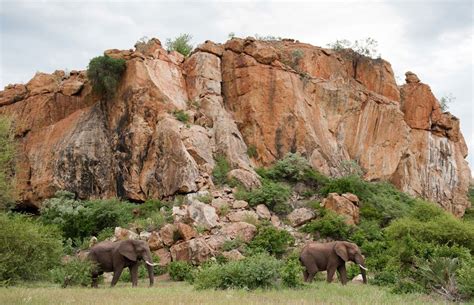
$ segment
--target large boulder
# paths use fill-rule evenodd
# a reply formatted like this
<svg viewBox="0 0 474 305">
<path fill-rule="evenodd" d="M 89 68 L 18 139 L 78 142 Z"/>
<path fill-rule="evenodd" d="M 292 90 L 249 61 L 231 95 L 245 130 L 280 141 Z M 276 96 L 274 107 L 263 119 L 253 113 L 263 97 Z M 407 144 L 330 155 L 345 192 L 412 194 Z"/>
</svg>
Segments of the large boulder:
<svg viewBox="0 0 474 305">
<path fill-rule="evenodd" d="M 167 246 L 171 246 L 176 240 L 176 237 L 178 233 L 178 231 L 175 225 L 171 224 L 166 224 L 160 229 L 159 234 L 163 243 Z"/>
<path fill-rule="evenodd" d="M 199 201 L 195 200 L 188 208 L 189 217 L 193 220 L 196 226 L 202 226 L 208 229 L 215 228 L 218 224 L 218 220 L 219 218 L 216 212 L 216 209 L 210 205 L 203 203 Z"/>
<path fill-rule="evenodd" d="M 350 225 L 355 225 L 359 223 L 359 209 L 358 204 L 349 200 L 349 199 L 336 193 L 329 193 L 327 197 L 321 202 L 321 206 L 327 209 L 331 210 L 340 215 L 344 217 L 346 223 Z"/>
<path fill-rule="evenodd" d="M 176 226 L 180 236 L 183 239 L 186 241 L 191 239 L 197 237 L 198 235 L 197 231 L 192 227 L 184 223 L 177 223 Z"/>
<path fill-rule="evenodd" d="M 241 211 L 229 212 L 231 213 L 227 214 L 227 218 L 232 222 L 243 222 L 256 223 L 258 220 L 258 214 L 253 211 L 247 210 L 243 210 Z"/>
<path fill-rule="evenodd" d="M 163 267 L 168 265 L 171 261 L 171 255 L 169 250 L 165 248 L 162 248 L 152 252 L 159 257 L 159 260 L 158 265 Z"/>
<path fill-rule="evenodd" d="M 223 234 L 228 237 L 232 239 L 239 238 L 246 242 L 250 242 L 256 234 L 257 230 L 255 226 L 246 222 L 234 222 L 236 223 L 231 223 L 223 226 L 222 231 Z"/>
<path fill-rule="evenodd" d="M 297 208 L 299 209 L 294 209 L 287 217 L 293 227 L 300 226 L 313 219 L 317 216 L 316 215 L 313 210 L 312 210 L 308 208 Z"/>
</svg>

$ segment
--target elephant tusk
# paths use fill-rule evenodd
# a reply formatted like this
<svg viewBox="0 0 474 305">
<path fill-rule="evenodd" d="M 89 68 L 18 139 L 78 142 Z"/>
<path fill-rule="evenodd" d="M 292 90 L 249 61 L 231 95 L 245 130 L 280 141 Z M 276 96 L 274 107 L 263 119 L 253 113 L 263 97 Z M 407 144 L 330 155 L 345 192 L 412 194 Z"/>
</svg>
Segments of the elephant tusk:
<svg viewBox="0 0 474 305">
<path fill-rule="evenodd" d="M 145 260 L 146 264 L 152 266 L 156 266 L 159 264 L 150 263 L 149 261 Z"/>
<path fill-rule="evenodd" d="M 360 264 L 359 263 L 359 267 L 364 270 L 367 271 L 368 271 L 368 268 L 365 267 Z"/>
</svg>

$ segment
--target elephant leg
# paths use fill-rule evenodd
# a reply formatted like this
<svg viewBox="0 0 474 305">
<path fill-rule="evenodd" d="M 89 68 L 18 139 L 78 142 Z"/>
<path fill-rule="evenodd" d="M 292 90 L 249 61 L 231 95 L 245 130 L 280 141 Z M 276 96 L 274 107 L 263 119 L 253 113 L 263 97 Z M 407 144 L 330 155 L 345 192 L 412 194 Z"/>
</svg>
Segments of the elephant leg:
<svg viewBox="0 0 474 305">
<path fill-rule="evenodd" d="M 103 273 L 101 272 L 93 271 L 91 276 L 92 278 L 92 282 L 91 287 L 94 288 L 98 288 L 98 277 Z"/>
<path fill-rule="evenodd" d="M 131 266 L 130 265 L 129 269 L 131 276 L 132 283 L 132 287 L 136 287 L 138 282 L 138 264 L 135 264 Z"/>
<path fill-rule="evenodd" d="M 336 271 L 336 268 L 332 268 L 332 267 L 327 269 L 327 282 L 330 283 L 331 283 Z"/>
<path fill-rule="evenodd" d="M 306 270 L 303 271 L 304 278 L 304 282 L 307 282 L 309 275 L 308 271 Z"/>
<path fill-rule="evenodd" d="M 346 269 L 344 264 L 338 267 L 338 271 L 341 283 L 344 285 L 347 283 L 347 274 Z"/>
<path fill-rule="evenodd" d="M 114 273 L 113 278 L 111 283 L 111 287 L 114 287 L 117 283 L 120 277 L 123 270 L 123 267 L 119 267 L 121 268 L 116 268 L 114 271 Z"/>
<path fill-rule="evenodd" d="M 313 272 L 308 272 L 308 276 L 306 282 L 311 283 L 313 281 L 314 277 L 315 276 L 317 272 L 315 271 Z"/>
</svg>

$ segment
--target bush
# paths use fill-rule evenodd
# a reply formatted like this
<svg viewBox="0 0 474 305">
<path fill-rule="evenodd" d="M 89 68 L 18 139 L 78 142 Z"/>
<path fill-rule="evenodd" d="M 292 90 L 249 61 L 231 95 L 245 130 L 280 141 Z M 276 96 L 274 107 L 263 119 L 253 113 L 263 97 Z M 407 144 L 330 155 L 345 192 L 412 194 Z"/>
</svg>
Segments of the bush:
<svg viewBox="0 0 474 305">
<path fill-rule="evenodd" d="M 457 276 L 457 278 L 459 286 L 459 291 L 464 299 L 469 299 L 473 297 L 474 297 L 474 259 L 472 259 L 466 262 L 458 271 Z"/>
<path fill-rule="evenodd" d="M 224 264 L 209 264 L 197 272 L 194 282 L 196 289 L 223 289 L 236 288 L 253 290 L 257 288 L 269 288 L 275 286 L 278 278 L 281 263 L 275 258 L 266 254 L 262 253 L 244 259 L 239 261 L 234 261 Z"/>
<path fill-rule="evenodd" d="M 91 275 L 93 266 L 92 262 L 88 260 L 81 260 L 75 257 L 69 261 L 61 266 L 55 268 L 50 271 L 51 280 L 55 283 L 62 284 L 62 287 L 81 285 L 82 286 L 86 286 L 91 285 L 92 281 Z"/>
<path fill-rule="evenodd" d="M 160 211 L 161 208 L 165 206 L 165 205 L 162 201 L 155 199 L 149 199 L 142 204 L 138 206 L 139 216 L 142 217 L 147 217 L 154 213 L 158 211 Z"/>
<path fill-rule="evenodd" d="M 262 249 L 270 254 L 275 256 L 280 257 L 285 254 L 289 246 L 294 242 L 294 238 L 285 230 L 281 230 L 274 227 L 270 224 L 264 224 L 258 226 L 258 230 L 253 240 L 249 244 L 250 249 Z"/>
<path fill-rule="evenodd" d="M 234 249 L 237 249 L 245 245 L 245 243 L 238 235 L 238 237 L 232 240 L 227 240 L 223 243 L 222 248 L 223 251 L 230 251 Z"/>
<path fill-rule="evenodd" d="M 139 279 L 143 279 L 148 278 L 148 272 L 144 264 L 140 264 L 138 268 L 138 277 Z M 121 282 L 131 282 L 131 274 L 129 269 L 127 268 L 128 269 L 124 269 L 120 279 Z"/>
<path fill-rule="evenodd" d="M 189 56 L 193 48 L 192 44 L 189 42 L 192 40 L 192 36 L 188 34 L 181 34 L 179 36 L 172 40 L 173 39 L 167 39 L 166 42 L 166 46 L 168 51 L 176 51 L 180 53 L 186 57 Z"/>
<path fill-rule="evenodd" d="M 289 153 L 283 159 L 276 162 L 272 167 L 265 171 L 260 169 L 259 174 L 270 179 L 280 181 L 300 182 L 304 182 L 313 186 L 321 186 L 325 184 L 328 180 L 327 178 L 316 171 L 310 166 L 307 160 L 298 153 Z"/>
<path fill-rule="evenodd" d="M 11 131 L 11 124 L 10 120 L 6 117 L 0 115 L 0 210 L 7 210 L 12 207 L 14 203 L 13 196 L 13 183 L 12 178 L 13 161 L 15 149 L 13 133 Z"/>
<path fill-rule="evenodd" d="M 169 264 L 168 269 L 169 274 L 171 279 L 174 281 L 192 281 L 194 277 L 194 273 L 192 265 L 186 262 L 182 261 L 174 261 Z"/>
<path fill-rule="evenodd" d="M 353 42 L 346 40 L 337 40 L 336 42 L 328 44 L 327 46 L 332 49 L 336 51 L 347 49 L 351 49 L 360 55 L 375 58 L 377 57 L 380 58 L 380 54 L 378 54 L 377 50 L 378 42 L 374 39 L 369 37 L 362 40 L 356 40 Z"/>
<path fill-rule="evenodd" d="M 180 122 L 187 123 L 189 120 L 189 115 L 183 110 L 175 110 L 173 113 L 173 114 L 177 120 L 182 121 Z"/>
<path fill-rule="evenodd" d="M 47 279 L 49 270 L 59 265 L 63 247 L 59 230 L 51 226 L 44 225 L 24 216 L 14 215 L 0 214 L 0 282 L 12 283 L 19 280 L 38 280 Z"/>
<path fill-rule="evenodd" d="M 248 202 L 251 206 L 255 206 L 259 204 L 264 204 L 271 210 L 279 214 L 283 214 L 289 211 L 290 207 L 287 203 L 291 193 L 290 188 L 282 184 L 273 182 L 267 179 L 264 179 L 260 188 L 247 192 L 243 192 L 240 197 Z"/>
<path fill-rule="evenodd" d="M 292 288 L 298 288 L 303 286 L 303 280 L 302 278 L 303 268 L 300 263 L 299 259 L 297 255 L 293 255 L 288 257 L 281 269 L 281 276 L 282 284 L 287 287 Z"/>
<path fill-rule="evenodd" d="M 40 219 L 43 223 L 56 225 L 62 230 L 64 238 L 71 238 L 76 246 L 82 243 L 82 239 L 87 238 L 93 235 L 96 235 L 106 228 L 120 226 L 124 226 L 130 222 L 133 216 L 132 212 L 134 205 L 127 202 L 122 202 L 116 199 L 104 200 L 80 201 L 74 199 L 74 194 L 62 191 L 56 193 L 55 197 L 45 201 L 40 211 L 41 213 Z"/>
<path fill-rule="evenodd" d="M 258 157 L 258 154 L 257 149 L 255 145 L 249 145 L 247 149 L 247 154 L 250 158 L 254 158 Z"/>
<path fill-rule="evenodd" d="M 140 218 L 133 221 L 133 226 L 137 228 L 141 231 L 145 230 L 146 231 L 156 231 L 162 228 L 167 222 L 167 221 L 165 217 L 161 211 L 156 211 L 151 213 L 145 218 Z"/>
<path fill-rule="evenodd" d="M 228 182 L 227 175 L 230 170 L 230 165 L 225 156 L 221 155 L 217 155 L 216 159 L 215 160 L 216 162 L 214 168 L 212 172 L 213 182 L 218 185 L 223 185 L 227 183 Z"/>
<path fill-rule="evenodd" d="M 456 273 L 460 266 L 460 262 L 458 258 L 435 257 L 433 259 L 421 263 L 418 267 L 417 272 L 424 286 L 443 296 L 452 301 L 460 300 L 461 296 L 459 292 L 458 286 L 456 278 Z"/>
<path fill-rule="evenodd" d="M 330 210 L 326 210 L 320 219 L 313 220 L 307 224 L 302 227 L 301 231 L 314 234 L 320 238 L 325 238 L 329 237 L 335 240 L 347 240 L 350 235 L 352 228 L 346 224 L 343 217 L 337 214 Z"/>
<path fill-rule="evenodd" d="M 123 59 L 115 59 L 105 55 L 106 56 L 99 56 L 92 59 L 89 63 L 87 70 L 87 76 L 90 81 L 95 92 L 104 96 L 108 99 L 113 97 L 118 86 L 121 78 L 126 68 L 126 61 Z"/>
</svg>

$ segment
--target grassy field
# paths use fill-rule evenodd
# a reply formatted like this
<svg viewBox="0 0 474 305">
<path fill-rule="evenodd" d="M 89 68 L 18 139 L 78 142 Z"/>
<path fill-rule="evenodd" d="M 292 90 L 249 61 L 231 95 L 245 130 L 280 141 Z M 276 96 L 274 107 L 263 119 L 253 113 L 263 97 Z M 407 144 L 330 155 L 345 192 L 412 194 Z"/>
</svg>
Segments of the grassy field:
<svg viewBox="0 0 474 305">
<path fill-rule="evenodd" d="M 444 300 L 435 296 L 411 294 L 407 295 L 398 295 L 392 294 L 387 290 L 373 285 L 358 285 L 350 283 L 346 286 L 334 283 L 316 282 L 300 290 L 285 289 L 281 290 L 259 290 L 250 292 L 242 290 L 212 291 L 213 290 L 197 291 L 190 285 L 180 282 L 158 281 L 153 288 L 148 288 L 146 282 L 139 282 L 139 288 L 132 289 L 129 283 L 119 283 L 117 288 L 107 288 L 103 284 L 100 289 L 82 288 L 63 288 L 46 284 L 25 285 L 17 287 L 0 288 L 0 304 L 42 304 L 46 305 L 59 304 L 99 304 L 103 305 L 130 304 L 225 304 L 233 305 L 262 304 L 367 304 L 373 305 L 380 304 L 447 304 Z"/>
</svg>

